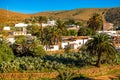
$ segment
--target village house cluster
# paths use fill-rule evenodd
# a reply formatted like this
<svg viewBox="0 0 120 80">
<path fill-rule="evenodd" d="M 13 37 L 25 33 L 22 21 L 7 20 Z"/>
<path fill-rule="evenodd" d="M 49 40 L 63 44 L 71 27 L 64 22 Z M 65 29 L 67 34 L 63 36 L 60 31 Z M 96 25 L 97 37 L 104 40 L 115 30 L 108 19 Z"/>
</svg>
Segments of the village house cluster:
<svg viewBox="0 0 120 80">
<path fill-rule="evenodd" d="M 44 49 L 47 51 L 56 51 L 58 50 L 67 48 L 69 46 L 73 49 L 78 49 L 90 39 L 91 39 L 90 36 L 62 36 L 62 40 L 61 43 L 60 43 L 57 45 L 51 45 L 48 47 L 49 46 L 44 46 Z M 22 35 L 28 37 L 33 35 L 27 33 L 27 26 L 31 25 L 33 24 L 18 23 L 19 24 L 15 24 L 14 29 L 13 31 L 12 29 L 12 32 L 11 29 L 9 26 L 4 26 L 3 29 L 5 31 L 11 31 L 11 34 L 10 32 L 10 34 L 5 38 L 12 44 L 15 42 L 15 38 L 16 36 L 20 36 Z M 119 38 L 120 36 L 117 31 L 113 31 L 112 28 L 113 30 L 113 24 L 109 23 L 105 23 L 107 24 L 104 24 L 103 31 L 98 31 L 98 33 L 106 33 L 110 35 L 113 39 L 114 44 L 115 42 L 116 49 L 120 49 L 120 38 Z M 55 23 L 57 22 L 54 20 L 50 21 L 49 19 L 47 22 L 48 23 L 42 23 L 42 27 L 52 26 L 56 25 Z M 67 28 L 68 30 L 73 29 L 78 30 L 79 28 L 79 26 L 74 25 L 70 25 L 70 27 L 66 26 L 69 28 Z M 3 36 L 1 35 L 0 35 L 1 38 Z M 36 24 L 39 25 L 40 27 L 40 24 Z"/>
</svg>

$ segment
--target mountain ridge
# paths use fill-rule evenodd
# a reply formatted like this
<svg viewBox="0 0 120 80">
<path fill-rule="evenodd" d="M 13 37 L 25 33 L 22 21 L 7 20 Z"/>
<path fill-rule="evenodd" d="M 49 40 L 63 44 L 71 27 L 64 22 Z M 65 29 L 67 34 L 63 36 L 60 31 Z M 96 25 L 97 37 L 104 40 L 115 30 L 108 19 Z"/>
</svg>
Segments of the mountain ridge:
<svg viewBox="0 0 120 80">
<path fill-rule="evenodd" d="M 35 16 L 45 16 L 49 18 L 50 17 L 63 19 L 67 20 L 68 19 L 72 19 L 80 21 L 81 20 L 88 20 L 93 14 L 94 13 L 98 13 L 102 15 L 104 14 L 102 13 L 104 13 L 109 9 L 111 8 L 76 8 L 78 9 L 68 10 L 53 11 L 45 12 L 40 12 L 32 14 L 26 14 L 17 12 L 13 11 L 15 12 L 11 11 L 2 9 L 0 9 L 0 23 L 1 21 L 0 26 L 2 26 L 8 24 L 10 25 L 16 23 L 25 21 L 24 20 L 24 19 L 29 18 Z"/>
</svg>

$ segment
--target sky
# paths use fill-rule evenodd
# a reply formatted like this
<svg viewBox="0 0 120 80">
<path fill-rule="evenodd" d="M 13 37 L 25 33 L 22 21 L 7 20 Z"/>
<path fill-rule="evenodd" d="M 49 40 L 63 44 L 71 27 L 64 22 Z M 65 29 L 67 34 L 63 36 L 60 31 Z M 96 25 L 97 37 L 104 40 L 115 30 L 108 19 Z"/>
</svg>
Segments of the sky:
<svg viewBox="0 0 120 80">
<path fill-rule="evenodd" d="M 116 7 L 120 7 L 120 0 L 0 0 L 0 8 L 16 12 L 22 12 L 20 13 L 30 14 L 40 12 L 52 11 L 65 10 L 69 10 L 81 8 L 109 8 Z"/>
</svg>

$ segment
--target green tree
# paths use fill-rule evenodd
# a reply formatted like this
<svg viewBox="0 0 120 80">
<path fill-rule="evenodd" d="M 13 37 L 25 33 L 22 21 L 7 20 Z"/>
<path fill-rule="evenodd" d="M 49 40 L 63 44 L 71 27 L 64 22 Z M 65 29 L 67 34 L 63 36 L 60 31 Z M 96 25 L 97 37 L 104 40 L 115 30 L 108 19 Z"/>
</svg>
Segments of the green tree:
<svg viewBox="0 0 120 80">
<path fill-rule="evenodd" d="M 78 31 L 78 36 L 91 36 L 95 34 L 92 29 L 84 27 L 81 27 Z"/>
<path fill-rule="evenodd" d="M 19 36 L 16 40 L 14 44 L 13 45 L 14 54 L 17 56 L 43 56 L 41 55 L 45 54 L 45 50 L 43 48 L 40 44 L 40 42 L 37 38 L 33 38 L 32 40 L 32 38 L 30 39 L 24 36 Z"/>
<path fill-rule="evenodd" d="M 77 36 L 77 33 L 79 33 L 75 30 L 67 30 L 66 32 L 66 36 Z"/>
<path fill-rule="evenodd" d="M 52 27 L 51 30 L 50 34 L 52 43 L 53 44 L 55 45 L 56 44 L 60 41 L 61 41 L 61 35 L 57 27 Z"/>
<path fill-rule="evenodd" d="M 84 26 L 83 23 L 84 22 L 75 22 L 75 25 L 78 26 Z"/>
<path fill-rule="evenodd" d="M 9 45 L 5 39 L 1 39 L 3 40 L 0 40 L 0 63 L 3 61 L 9 61 L 13 59 L 14 59 L 14 55 L 12 50 Z"/>
<path fill-rule="evenodd" d="M 67 21 L 65 21 L 66 26 L 67 25 L 71 25 L 75 24 L 75 20 L 74 19 L 70 19 Z"/>
<path fill-rule="evenodd" d="M 94 13 L 92 17 L 89 19 L 87 23 L 89 29 L 90 27 L 94 32 L 98 30 L 102 30 L 103 26 L 103 23 L 102 16 L 99 15 L 101 14 Z"/>
<path fill-rule="evenodd" d="M 30 49 L 31 55 L 34 56 L 44 56 L 46 53 L 43 47 L 44 46 L 39 45 L 38 46 L 34 46 L 36 47 Z"/>
<path fill-rule="evenodd" d="M 37 18 L 39 23 L 41 24 L 42 23 L 46 23 L 47 22 L 47 18 L 44 16 L 38 16 L 38 18 Z"/>
<path fill-rule="evenodd" d="M 29 41 L 32 43 L 28 44 L 29 46 L 28 48 L 29 50 L 28 49 L 29 53 L 30 54 L 33 56 L 44 56 L 46 53 L 43 47 L 43 46 L 40 45 L 40 41 L 36 38 L 34 39 L 31 40 L 33 41 Z"/>
<path fill-rule="evenodd" d="M 34 36 L 40 36 L 41 35 L 40 30 L 41 32 L 41 27 L 33 25 L 32 26 L 28 26 L 27 29 L 27 33 L 30 33 Z"/>
<path fill-rule="evenodd" d="M 102 56 L 106 56 L 106 59 L 114 59 L 114 58 L 116 51 L 115 47 L 112 41 L 112 39 L 109 35 L 105 34 L 98 34 L 96 35 L 91 39 L 87 42 L 85 43 L 86 49 L 85 50 L 91 54 L 93 55 L 91 56 L 95 55 L 99 56 L 98 57 L 96 64 L 96 66 L 100 67 L 101 63 Z"/>
<path fill-rule="evenodd" d="M 44 38 L 43 43 L 45 44 L 54 45 L 61 41 L 61 32 L 59 32 L 59 29 L 55 26 L 51 26 L 53 27 L 44 28 Z"/>
<path fill-rule="evenodd" d="M 18 56 L 20 56 L 27 55 L 28 51 L 27 40 L 25 36 L 20 36 L 18 37 L 17 37 L 15 42 L 12 47 L 15 55 Z"/>
<path fill-rule="evenodd" d="M 67 30 L 65 24 L 62 20 L 58 19 L 56 22 L 56 26 L 60 34 L 61 33 L 63 36 L 65 34 Z"/>
</svg>

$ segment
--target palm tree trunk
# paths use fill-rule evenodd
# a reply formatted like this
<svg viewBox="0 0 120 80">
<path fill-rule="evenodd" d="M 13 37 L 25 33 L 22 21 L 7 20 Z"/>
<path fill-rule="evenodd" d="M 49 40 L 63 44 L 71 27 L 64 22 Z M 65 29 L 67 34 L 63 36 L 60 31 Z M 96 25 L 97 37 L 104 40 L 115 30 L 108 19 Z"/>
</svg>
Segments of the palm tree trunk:
<svg viewBox="0 0 120 80">
<path fill-rule="evenodd" d="M 96 63 L 96 66 L 99 67 L 100 67 L 101 63 L 101 59 L 102 55 L 101 53 L 98 53 L 98 59 Z"/>
</svg>

